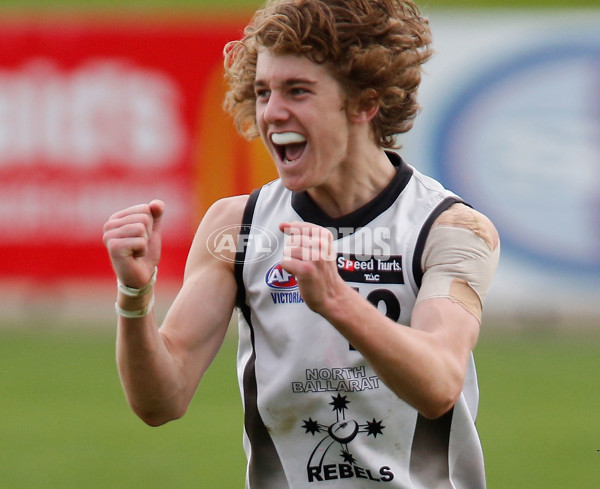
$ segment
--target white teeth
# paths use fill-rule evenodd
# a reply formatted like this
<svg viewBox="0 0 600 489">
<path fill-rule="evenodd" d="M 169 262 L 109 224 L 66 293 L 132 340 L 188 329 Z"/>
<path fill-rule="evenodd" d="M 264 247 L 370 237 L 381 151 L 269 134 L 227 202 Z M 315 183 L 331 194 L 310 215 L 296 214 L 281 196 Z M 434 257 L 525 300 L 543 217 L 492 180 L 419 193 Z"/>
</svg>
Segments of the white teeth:
<svg viewBox="0 0 600 489">
<path fill-rule="evenodd" d="M 306 141 L 306 138 L 301 134 L 294 132 L 286 132 L 282 133 L 272 133 L 271 138 L 273 143 L 279 145 L 283 145 L 295 143 L 301 143 Z"/>
</svg>

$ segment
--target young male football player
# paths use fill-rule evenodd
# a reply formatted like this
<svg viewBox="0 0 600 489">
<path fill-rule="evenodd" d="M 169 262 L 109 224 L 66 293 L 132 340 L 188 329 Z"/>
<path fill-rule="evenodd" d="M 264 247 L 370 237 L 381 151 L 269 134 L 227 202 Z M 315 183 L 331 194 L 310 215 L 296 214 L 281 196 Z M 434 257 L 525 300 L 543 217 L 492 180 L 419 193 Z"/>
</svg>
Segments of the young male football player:
<svg viewBox="0 0 600 489">
<path fill-rule="evenodd" d="M 238 374 L 245 415 L 244 445 L 248 460 L 246 487 L 254 489 L 314 488 L 484 488 L 485 482 L 482 451 L 475 427 L 478 393 L 472 351 L 478 338 L 483 302 L 499 257 L 499 237 L 491 222 L 449 191 L 402 160 L 396 151 L 398 134 L 408 131 L 418 110 L 416 98 L 423 63 L 431 56 L 429 24 L 410 0 L 274 0 L 257 12 L 240 40 L 227 44 L 225 65 L 230 87 L 225 104 L 243 135 L 263 138 L 280 176 L 249 196 L 228 197 L 215 203 L 202 220 L 190 251 L 182 287 L 159 330 L 152 308 L 155 274 L 160 256 L 160 228 L 164 205 L 159 199 L 115 213 L 106 224 L 104 237 L 119 283 L 118 364 L 126 395 L 133 410 L 149 425 L 159 425 L 183 415 L 203 375 L 220 348 L 234 307 L 239 310 Z M 213 249 L 209 238 L 223 229 L 240 231 L 238 251 Z M 279 246 L 270 253 L 255 245 L 263 233 L 276 237 Z"/>
</svg>

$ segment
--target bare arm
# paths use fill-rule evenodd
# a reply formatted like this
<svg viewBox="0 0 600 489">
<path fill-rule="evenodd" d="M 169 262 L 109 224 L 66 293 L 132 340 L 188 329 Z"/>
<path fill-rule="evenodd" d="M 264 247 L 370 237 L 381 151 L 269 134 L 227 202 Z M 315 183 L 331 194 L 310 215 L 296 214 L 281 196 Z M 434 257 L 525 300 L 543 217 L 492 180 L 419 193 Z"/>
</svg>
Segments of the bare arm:
<svg viewBox="0 0 600 489">
<path fill-rule="evenodd" d="M 446 298 L 429 299 L 417 305 L 413 311 L 411 328 L 400 326 L 383 315 L 373 306 L 348 287 L 342 287 L 335 299 L 336 305 L 330 307 L 324 315 L 364 356 L 383 381 L 389 387 L 401 398 L 414 407 L 426 417 L 435 418 L 441 416 L 455 404 L 462 390 L 469 355 L 474 347 L 479 333 L 479 322 L 459 305 Z"/>
<path fill-rule="evenodd" d="M 218 259 L 210 253 L 207 247 L 207 238 L 215 229 L 240 222 L 246 200 L 244 196 L 218 201 L 207 213 L 198 229 L 188 257 L 183 285 L 159 330 L 153 310 L 146 316 L 134 319 L 119 317 L 117 333 L 117 361 L 121 378 L 128 402 L 136 414 L 148 424 L 155 426 L 177 418 L 184 414 L 202 377 L 221 345 L 233 310 L 237 290 L 232 263 Z M 160 256 L 160 222 L 163 206 L 158 200 L 147 205 L 137 206 L 113 215 L 105 226 L 104 239 L 118 277 L 124 283 L 132 287 L 139 287 L 146 283 Z M 125 310 L 141 309 L 149 299 L 150 294 L 141 298 L 131 298 L 119 293 L 118 303 Z"/>
<path fill-rule="evenodd" d="M 331 257 L 331 236 L 309 223 L 293 223 L 293 227 L 302 230 L 301 236 L 285 247 L 283 266 L 297 277 L 302 297 L 311 308 L 322 315 L 348 339 L 364 356 L 388 387 L 428 418 L 440 417 L 454 405 L 461 393 L 471 352 L 475 345 L 479 334 L 479 317 L 464 305 L 480 301 L 469 285 L 458 287 L 462 296 L 456 301 L 452 287 L 445 293 L 419 296 L 411 317 L 411 327 L 402 327 L 385 316 L 341 279 L 332 259 L 303 259 L 301 255 L 316 257 Z M 422 290 L 435 291 L 440 288 L 429 282 L 439 280 L 433 267 L 424 276 Z M 487 243 L 483 243 L 481 248 L 490 256 L 488 267 L 495 268 L 494 249 L 486 251 Z M 490 237 L 498 238 L 493 225 L 486 220 Z M 443 224 L 456 225 L 443 214 Z M 306 254 L 306 248 L 325 251 Z M 466 278 L 463 273 L 454 282 L 462 282 Z M 282 230 L 287 230 L 291 225 L 283 223 Z M 474 281 L 479 279 L 478 272 L 471 277 Z M 470 226 L 464 226 L 465 232 L 471 232 Z M 475 256 L 466 260 L 480 260 Z M 308 229 L 314 229 L 312 236 Z"/>
</svg>

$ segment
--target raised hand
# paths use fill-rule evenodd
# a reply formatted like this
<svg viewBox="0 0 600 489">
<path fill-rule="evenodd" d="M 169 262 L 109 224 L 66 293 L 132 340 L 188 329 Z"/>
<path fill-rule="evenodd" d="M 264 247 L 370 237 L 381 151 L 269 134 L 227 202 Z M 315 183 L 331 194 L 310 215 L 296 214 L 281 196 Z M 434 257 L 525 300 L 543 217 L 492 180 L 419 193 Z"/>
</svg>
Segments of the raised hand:
<svg viewBox="0 0 600 489">
<path fill-rule="evenodd" d="M 164 210 L 164 202 L 156 199 L 147 204 L 139 204 L 117 212 L 111 216 L 104 226 L 103 240 L 107 249 L 115 272 L 119 281 L 130 287 L 141 288 L 149 282 L 160 259 L 161 245 L 160 223 Z"/>
<path fill-rule="evenodd" d="M 282 264 L 283 268 L 296 277 L 302 298 L 311 309 L 325 316 L 328 307 L 341 287 L 346 287 L 345 283 L 338 274 L 336 263 L 336 254 L 332 234 L 326 229 L 307 222 L 280 223 L 280 230 L 284 232 L 286 236 Z"/>
</svg>

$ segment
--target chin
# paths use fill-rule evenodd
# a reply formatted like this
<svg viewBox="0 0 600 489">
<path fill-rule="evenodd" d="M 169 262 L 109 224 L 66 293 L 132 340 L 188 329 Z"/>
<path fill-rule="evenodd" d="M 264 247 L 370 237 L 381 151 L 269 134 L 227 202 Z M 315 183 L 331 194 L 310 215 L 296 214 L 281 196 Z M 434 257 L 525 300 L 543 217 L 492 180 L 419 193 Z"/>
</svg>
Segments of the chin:
<svg viewBox="0 0 600 489">
<path fill-rule="evenodd" d="M 289 181 L 285 179 L 281 179 L 283 186 L 287 189 L 294 192 L 301 192 L 308 189 L 306 187 L 296 182 Z"/>
<path fill-rule="evenodd" d="M 305 181 L 300 178 L 292 177 L 287 177 L 281 174 L 281 171 L 279 174 L 282 183 L 284 187 L 291 191 L 296 192 L 301 192 L 306 190 L 310 188 Z"/>
</svg>

